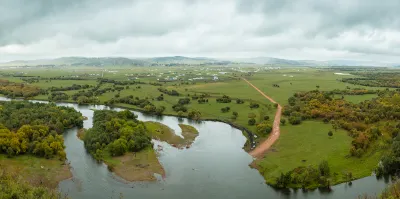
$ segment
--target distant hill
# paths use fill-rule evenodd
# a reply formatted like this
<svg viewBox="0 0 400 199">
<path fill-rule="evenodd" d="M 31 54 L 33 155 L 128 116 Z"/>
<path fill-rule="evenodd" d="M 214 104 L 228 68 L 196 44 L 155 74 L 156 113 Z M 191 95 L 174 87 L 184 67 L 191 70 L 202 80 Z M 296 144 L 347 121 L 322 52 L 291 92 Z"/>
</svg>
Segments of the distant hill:
<svg viewBox="0 0 400 199">
<path fill-rule="evenodd" d="M 53 59 L 27 60 L 20 60 L 3 63 L 0 63 L 0 66 L 43 66 L 41 65 L 50 66 L 93 66 L 97 67 L 108 66 L 170 66 L 193 65 L 217 65 L 240 64 L 254 64 L 259 65 L 282 66 L 297 66 L 295 67 L 308 66 L 398 66 L 398 64 L 391 63 L 367 61 L 349 60 L 331 60 L 325 61 L 303 60 L 298 60 L 284 59 L 269 57 L 239 58 L 221 59 L 202 57 L 167 56 L 169 57 L 138 58 L 114 57 L 64 57 Z"/>
<path fill-rule="evenodd" d="M 32 66 L 49 65 L 53 65 L 80 66 L 94 66 L 98 67 L 107 66 L 140 66 L 163 65 L 173 65 L 196 64 L 228 64 L 232 62 L 226 61 L 209 58 L 195 57 L 195 58 L 179 56 L 173 56 L 171 57 L 165 57 L 143 58 L 133 58 L 117 57 L 64 57 L 53 59 L 29 60 L 20 60 L 2 63 L 0 65 L 17 66 L 26 66 L 24 65 Z"/>
</svg>

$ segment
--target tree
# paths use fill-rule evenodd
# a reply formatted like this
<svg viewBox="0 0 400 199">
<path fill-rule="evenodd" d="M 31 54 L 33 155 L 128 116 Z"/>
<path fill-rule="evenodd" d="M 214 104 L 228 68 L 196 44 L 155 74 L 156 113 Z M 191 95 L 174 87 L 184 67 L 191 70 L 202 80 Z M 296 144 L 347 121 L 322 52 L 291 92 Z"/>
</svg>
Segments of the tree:
<svg viewBox="0 0 400 199">
<path fill-rule="evenodd" d="M 322 176 L 329 177 L 330 175 L 330 168 L 328 162 L 325 160 L 323 160 L 319 165 L 318 167 L 320 172 L 321 177 Z"/>
<path fill-rule="evenodd" d="M 180 111 L 176 114 L 178 114 L 178 117 L 183 117 L 184 116 L 184 112 L 182 111 Z"/>
<path fill-rule="evenodd" d="M 328 132 L 328 136 L 332 137 L 333 136 L 333 132 L 331 130 Z"/>
<path fill-rule="evenodd" d="M 265 122 L 263 122 L 261 123 L 256 126 L 257 130 L 258 133 L 261 134 L 267 134 L 271 132 L 272 130 L 272 129 L 271 125 Z"/>
<path fill-rule="evenodd" d="M 268 116 L 264 116 L 264 118 L 263 119 L 267 121 L 271 118 Z"/>
<path fill-rule="evenodd" d="M 127 143 L 128 142 L 124 139 L 121 138 L 116 140 L 111 144 L 109 146 L 109 150 L 112 156 L 119 156 L 125 154 L 126 151 L 127 153 L 128 148 Z"/>
<path fill-rule="evenodd" d="M 290 116 L 289 119 L 289 123 L 293 125 L 297 125 L 301 123 L 301 117 L 297 116 Z"/>
<path fill-rule="evenodd" d="M 197 110 L 192 110 L 188 112 L 188 117 L 193 120 L 200 120 L 201 118 L 201 112 Z"/>
<path fill-rule="evenodd" d="M 280 121 L 281 124 L 284 125 L 286 124 L 286 119 L 283 119 L 283 117 Z"/>
<path fill-rule="evenodd" d="M 255 125 L 256 121 L 254 118 L 252 118 L 248 120 L 248 125 L 252 126 Z"/>
</svg>

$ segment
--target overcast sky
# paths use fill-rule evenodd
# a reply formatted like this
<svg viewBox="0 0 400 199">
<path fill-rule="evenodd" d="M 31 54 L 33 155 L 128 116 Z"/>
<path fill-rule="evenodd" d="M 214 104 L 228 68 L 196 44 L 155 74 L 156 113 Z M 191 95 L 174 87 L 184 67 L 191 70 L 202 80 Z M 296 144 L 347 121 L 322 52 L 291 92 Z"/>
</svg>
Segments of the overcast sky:
<svg viewBox="0 0 400 199">
<path fill-rule="evenodd" d="M 29 0 L 0 0 L 0 61 L 20 59 L 35 59 L 68 56 L 115 56 L 138 57 L 181 55 L 186 56 L 205 56 L 221 58 L 236 57 L 252 57 L 263 56 L 293 59 L 320 60 L 347 59 L 400 62 L 400 0 L 231 0 Z"/>
</svg>

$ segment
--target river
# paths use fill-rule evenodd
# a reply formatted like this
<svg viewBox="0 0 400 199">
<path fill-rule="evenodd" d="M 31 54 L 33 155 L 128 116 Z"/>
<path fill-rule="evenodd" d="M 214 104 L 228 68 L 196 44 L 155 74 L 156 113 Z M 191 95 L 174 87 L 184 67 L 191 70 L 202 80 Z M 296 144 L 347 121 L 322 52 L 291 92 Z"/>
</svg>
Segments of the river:
<svg viewBox="0 0 400 199">
<path fill-rule="evenodd" d="M 204 121 L 199 123 L 190 121 L 186 119 L 181 120 L 175 117 L 169 116 L 157 117 L 145 115 L 139 112 L 134 112 L 140 121 L 153 121 L 160 122 L 175 130 L 177 134 L 182 133 L 178 123 L 190 124 L 199 131 L 199 135 L 190 149 L 179 150 L 164 143 L 156 141 L 154 146 L 162 145 L 164 149 L 160 152 L 159 159 L 166 172 L 166 178 L 162 179 L 159 175 L 157 182 L 140 182 L 128 183 L 109 172 L 105 165 L 97 163 L 85 150 L 82 141 L 76 137 L 77 128 L 67 130 L 64 134 L 67 158 L 70 163 L 73 178 L 60 182 L 59 189 L 62 193 L 73 199 L 124 198 L 176 199 L 180 198 L 201 199 L 205 198 L 209 199 L 252 198 L 250 199 L 281 198 L 313 199 L 320 198 L 333 199 L 356 198 L 360 194 L 367 194 L 374 195 L 381 192 L 388 183 L 383 180 L 377 180 L 375 176 L 368 177 L 353 181 L 353 185 L 341 184 L 332 187 L 330 192 L 317 190 L 304 192 L 300 190 L 282 191 L 276 190 L 264 183 L 264 179 L 255 169 L 251 169 L 248 165 L 252 162 L 252 157 L 242 149 L 246 140 L 241 131 L 221 122 Z M 91 106 L 68 103 L 59 103 L 57 105 L 73 107 L 89 119 L 84 121 L 84 128 L 92 128 L 93 109 L 111 109 L 102 105 Z M 125 109 L 115 108 L 113 110 L 120 111 Z M 0 100 L 7 100 L 5 97 Z"/>
</svg>

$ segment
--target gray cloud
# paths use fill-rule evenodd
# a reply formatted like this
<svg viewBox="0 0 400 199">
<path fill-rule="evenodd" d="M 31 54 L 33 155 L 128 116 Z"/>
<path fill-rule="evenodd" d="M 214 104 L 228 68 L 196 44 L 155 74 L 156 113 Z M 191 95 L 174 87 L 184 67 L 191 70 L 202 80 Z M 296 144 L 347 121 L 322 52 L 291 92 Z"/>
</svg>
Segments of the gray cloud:
<svg viewBox="0 0 400 199">
<path fill-rule="evenodd" d="M 324 60 L 329 59 L 385 59 L 399 62 L 400 48 L 400 20 L 397 13 L 400 8 L 400 1 L 396 0 L 377 1 L 373 0 L 301 0 L 297 1 L 285 0 L 177 0 L 171 1 L 155 0 L 21 0 L 1 0 L 0 5 L 0 60 L 65 56 L 127 56 L 131 57 L 176 55 L 226 57 L 247 56 L 274 56 L 283 58 Z"/>
</svg>

